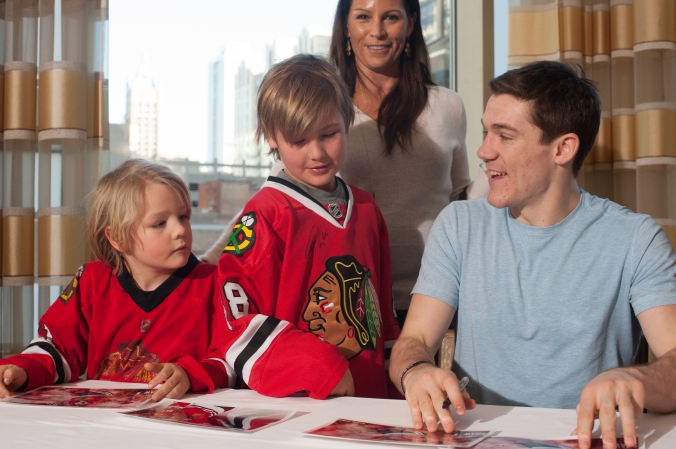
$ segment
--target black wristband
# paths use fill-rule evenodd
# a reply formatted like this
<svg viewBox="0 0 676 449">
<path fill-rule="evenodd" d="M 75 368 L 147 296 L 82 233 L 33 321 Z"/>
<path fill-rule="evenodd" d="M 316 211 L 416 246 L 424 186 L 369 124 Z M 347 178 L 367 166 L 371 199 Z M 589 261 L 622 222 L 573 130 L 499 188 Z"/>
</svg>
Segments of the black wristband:
<svg viewBox="0 0 676 449">
<path fill-rule="evenodd" d="M 403 370 L 403 371 L 400 377 L 400 384 L 402 393 L 405 397 L 405 391 L 403 381 L 405 374 L 411 369 L 419 365 L 424 364 L 432 364 L 433 366 L 433 363 L 427 360 L 420 360 L 411 364 Z"/>
</svg>

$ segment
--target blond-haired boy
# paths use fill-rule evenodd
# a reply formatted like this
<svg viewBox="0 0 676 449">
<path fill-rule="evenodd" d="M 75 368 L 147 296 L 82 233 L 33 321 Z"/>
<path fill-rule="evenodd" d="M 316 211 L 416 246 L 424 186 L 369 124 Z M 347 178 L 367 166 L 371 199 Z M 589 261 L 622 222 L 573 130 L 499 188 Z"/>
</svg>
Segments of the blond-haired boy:
<svg viewBox="0 0 676 449">
<path fill-rule="evenodd" d="M 262 81 L 258 96 L 258 137 L 264 136 L 275 155 L 281 159 L 286 169 L 278 175 L 269 177 L 263 187 L 247 204 L 238 220 L 219 260 L 218 283 L 221 289 L 225 321 L 218 331 L 226 360 L 234 369 L 239 379 L 258 392 L 273 396 L 284 396 L 304 390 L 313 398 L 323 398 L 331 394 L 384 398 L 389 396 L 386 372 L 385 353 L 399 332 L 392 310 L 390 254 L 385 222 L 372 197 L 363 191 L 347 185 L 337 176 L 345 154 L 345 136 L 355 113 L 347 88 L 329 61 L 310 55 L 297 55 L 274 66 Z"/>
<path fill-rule="evenodd" d="M 74 278 L 40 320 L 38 336 L 22 353 L 0 361 L 0 397 L 6 397 L 13 391 L 73 381 L 87 371 L 87 378 L 129 382 L 145 382 L 150 388 L 165 383 L 153 396 L 154 400 L 179 397 L 188 390 L 207 391 L 228 385 L 227 367 L 212 342 L 215 314 L 214 265 L 201 263 L 191 254 L 192 236 L 190 223 L 191 205 L 187 188 L 181 179 L 166 167 L 143 160 L 129 160 L 101 178 L 92 192 L 87 226 L 92 250 L 99 260 L 81 265 Z"/>
</svg>

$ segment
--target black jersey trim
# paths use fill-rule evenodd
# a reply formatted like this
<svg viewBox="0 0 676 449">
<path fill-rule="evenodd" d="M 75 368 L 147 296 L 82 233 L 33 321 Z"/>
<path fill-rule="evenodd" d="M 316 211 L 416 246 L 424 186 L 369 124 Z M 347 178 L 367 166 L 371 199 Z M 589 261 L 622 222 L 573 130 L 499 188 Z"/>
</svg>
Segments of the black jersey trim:
<svg viewBox="0 0 676 449">
<path fill-rule="evenodd" d="M 295 191 L 317 204 L 323 208 L 324 206 L 318 201 L 302 189 L 296 185 L 282 178 L 270 175 L 266 180 L 272 182 L 277 182 Z M 346 205 L 349 204 L 350 198 L 350 191 L 347 187 L 346 183 L 338 176 L 335 176 L 335 179 L 343 186 L 344 198 Z"/>
<path fill-rule="evenodd" d="M 267 182 L 276 183 L 292 190 L 313 203 L 319 206 L 320 208 L 325 214 L 323 215 L 325 219 L 335 222 L 337 227 L 345 228 L 349 220 L 349 216 L 351 215 L 352 204 L 351 191 L 347 185 L 339 176 L 335 176 L 336 180 L 343 186 L 345 204 L 347 211 L 342 224 L 325 209 L 323 204 L 318 201 L 298 186 L 282 178 L 270 175 L 267 179 Z"/>
<path fill-rule="evenodd" d="M 351 190 L 347 187 L 347 185 L 340 177 L 336 176 L 337 181 L 343 186 L 343 189 L 345 197 L 346 205 L 350 205 L 350 194 Z"/>
<path fill-rule="evenodd" d="M 144 312 L 149 313 L 161 304 L 182 282 L 192 271 L 200 261 L 191 253 L 188 262 L 169 276 L 158 288 L 151 292 L 147 293 L 138 288 L 134 282 L 132 276 L 125 266 L 122 274 L 117 277 L 119 283 L 125 291 L 132 299 Z"/>
<path fill-rule="evenodd" d="M 279 183 L 293 190 L 316 204 L 323 208 L 324 206 L 317 200 L 302 189 L 296 185 L 282 178 L 273 176 L 268 176 L 267 181 Z"/>
<path fill-rule="evenodd" d="M 237 357 L 233 367 L 238 378 L 244 379 L 243 370 L 244 366 L 248 361 L 263 345 L 281 322 L 281 320 L 273 317 L 267 317 L 258 329 L 253 337 L 249 341 L 246 346 Z"/>
<path fill-rule="evenodd" d="M 38 347 L 48 353 L 54 361 L 57 378 L 54 384 L 60 384 L 66 382 L 65 377 L 63 362 L 61 356 L 58 352 L 54 346 L 44 341 L 38 341 L 40 342 L 35 342 L 28 345 L 27 348 L 33 347 L 34 346 Z"/>
</svg>

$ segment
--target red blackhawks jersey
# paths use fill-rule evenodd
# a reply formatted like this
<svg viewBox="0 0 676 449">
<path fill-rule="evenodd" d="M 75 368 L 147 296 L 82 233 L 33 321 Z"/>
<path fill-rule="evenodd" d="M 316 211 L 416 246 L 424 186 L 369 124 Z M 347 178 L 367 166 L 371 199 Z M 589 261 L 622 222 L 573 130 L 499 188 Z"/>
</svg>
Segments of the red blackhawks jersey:
<svg viewBox="0 0 676 449">
<path fill-rule="evenodd" d="M 14 364 L 26 370 L 29 378 L 28 388 L 73 381 L 86 372 L 89 379 L 148 383 L 155 374 L 144 369 L 146 362 L 174 363 L 182 367 L 189 376 L 192 391 L 207 391 L 228 386 L 228 368 L 212 341 L 216 319 L 215 308 L 221 309 L 214 286 L 215 265 L 201 263 L 192 254 L 187 264 L 173 273 L 165 282 L 152 292 L 144 292 L 138 289 L 127 270 L 118 277 L 113 269 L 100 262 L 91 262 L 80 267 L 74 279 L 42 317 L 39 324 L 38 336 L 22 353 L 2 360 L 0 364 Z"/>
<path fill-rule="evenodd" d="M 260 190 L 245 206 L 218 262 L 218 281 L 221 288 L 225 323 L 219 323 L 219 338 L 226 360 L 241 381 L 262 394 L 280 397 L 304 390 L 313 398 L 324 398 L 332 391 L 349 367 L 357 396 L 387 398 L 388 392 L 385 356 L 399 334 L 392 307 L 390 254 L 386 223 L 371 196 L 361 190 L 349 187 L 338 178 L 346 193 L 346 205 L 321 204 L 301 189 L 286 180 L 271 176 Z"/>
</svg>

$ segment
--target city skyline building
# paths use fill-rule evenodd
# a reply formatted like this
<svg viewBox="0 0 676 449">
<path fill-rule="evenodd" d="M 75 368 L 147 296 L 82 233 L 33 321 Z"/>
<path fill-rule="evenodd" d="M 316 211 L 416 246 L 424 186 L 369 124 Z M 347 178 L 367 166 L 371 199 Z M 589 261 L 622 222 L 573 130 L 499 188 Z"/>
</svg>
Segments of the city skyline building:
<svg viewBox="0 0 676 449">
<path fill-rule="evenodd" d="M 268 166 L 272 161 L 267 143 L 262 140 L 258 142 L 255 141 L 255 133 L 257 126 L 257 93 L 265 73 L 275 64 L 296 54 L 307 53 L 328 57 L 330 42 L 330 36 L 310 32 L 305 27 L 297 39 L 276 39 L 265 47 L 265 70 L 261 73 L 255 73 L 242 59 L 235 77 L 234 132 L 234 162 L 254 166 Z M 260 173 L 254 172 L 253 176 L 263 176 L 264 169 L 260 169 Z"/>
<path fill-rule="evenodd" d="M 322 56 L 329 56 L 331 36 L 316 34 L 311 34 L 306 27 L 304 28 L 301 33 L 298 39 L 298 43 L 294 48 L 294 53 L 299 54 L 304 53 Z"/>
<path fill-rule="evenodd" d="M 208 91 L 208 117 L 207 163 L 223 163 L 224 157 L 224 104 L 225 100 L 224 89 L 224 77 L 225 52 L 223 49 L 218 58 L 209 64 Z"/>
<path fill-rule="evenodd" d="M 270 164 L 271 160 L 267 154 L 267 145 L 263 142 L 255 142 L 255 135 L 257 124 L 257 93 L 265 73 L 253 74 L 242 60 L 235 78 L 235 163 L 258 166 Z M 256 174 L 252 172 L 251 176 L 263 176 L 259 169 Z"/>
<path fill-rule="evenodd" d="M 126 121 L 129 125 L 129 150 L 132 157 L 154 160 L 158 155 L 158 114 L 159 92 L 152 77 L 148 63 L 145 59 L 140 64 L 136 75 L 127 86 L 127 102 Z"/>
<path fill-rule="evenodd" d="M 450 66 L 451 56 L 451 20 L 452 16 L 451 11 L 452 5 L 450 0 L 420 0 L 421 15 L 420 20 L 423 33 L 428 49 L 433 80 L 438 85 L 450 88 L 455 88 L 451 84 L 451 70 Z"/>
<path fill-rule="evenodd" d="M 296 54 L 297 54 L 296 49 L 298 46 L 299 39 L 283 38 L 276 39 L 266 46 L 265 65 L 265 72 L 267 72 L 273 65 L 286 59 Z"/>
<path fill-rule="evenodd" d="M 251 55 L 251 48 L 246 46 L 230 45 L 222 47 L 218 57 L 209 63 L 208 76 L 207 115 L 207 162 L 213 164 L 241 164 L 242 160 L 238 156 L 235 126 L 236 121 L 235 112 L 237 106 L 236 93 L 237 89 L 236 80 L 239 70 L 238 62 L 244 58 Z M 262 71 L 264 54 L 261 52 L 257 71 Z"/>
</svg>

